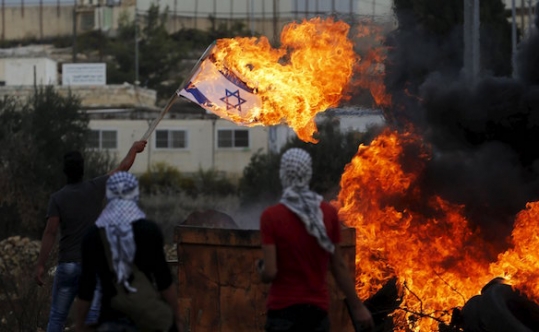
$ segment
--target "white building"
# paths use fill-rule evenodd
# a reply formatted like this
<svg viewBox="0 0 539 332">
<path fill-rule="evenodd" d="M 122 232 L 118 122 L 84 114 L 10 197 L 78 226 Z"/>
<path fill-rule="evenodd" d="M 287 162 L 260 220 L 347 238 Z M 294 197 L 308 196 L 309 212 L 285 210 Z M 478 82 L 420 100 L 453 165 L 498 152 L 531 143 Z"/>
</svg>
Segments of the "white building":
<svg viewBox="0 0 539 332">
<path fill-rule="evenodd" d="M 56 61 L 46 58 L 0 58 L 0 82 L 3 82 L 3 85 L 12 86 L 39 85 L 55 85 L 58 83 L 57 70 L 57 65 Z"/>
<path fill-rule="evenodd" d="M 159 124 L 149 138 L 147 148 L 137 159 L 131 170 L 135 173 L 140 174 L 152 169 L 153 165 L 165 163 L 186 174 L 212 170 L 225 174 L 232 179 L 239 179 L 255 153 L 279 152 L 282 146 L 295 137 L 295 133 L 286 125 L 267 127 L 263 126 L 245 127 L 223 119 L 182 98 L 177 101 Z M 102 80 L 95 81 L 93 85 L 57 85 L 57 63 L 47 58 L 0 58 L 4 72 L 0 72 L 0 81 L 5 81 L 5 86 L 0 86 L 0 98 L 7 96 L 25 99 L 34 94 L 34 82 L 38 85 L 51 84 L 59 94 L 66 96 L 72 94 L 80 98 L 82 110 L 90 116 L 91 137 L 87 143 L 90 148 L 109 152 L 118 160 L 126 154 L 134 141 L 141 139 L 154 119 L 158 117 L 161 111 L 156 105 L 156 91 L 128 84 L 118 85 L 102 85 Z M 340 120 L 340 130 L 345 131 L 365 131 L 369 125 L 384 123 L 380 112 L 374 110 L 350 109 L 338 109 L 330 112 Z"/>
<path fill-rule="evenodd" d="M 162 120 L 148 140 L 147 148 L 137 158 L 131 170 L 135 173 L 143 173 L 151 169 L 152 165 L 163 163 L 176 168 L 183 173 L 195 173 L 201 170 L 214 170 L 225 174 L 232 179 L 237 179 L 241 177 L 243 170 L 249 163 L 252 155 L 259 151 L 268 152 L 268 128 L 259 126 L 255 127 L 243 127 L 213 115 L 203 113 L 193 114 L 185 114 L 177 113 Z M 151 112 L 154 116 L 136 114 L 134 110 L 117 110 L 116 114 L 110 109 L 100 111 L 88 111 L 92 118 L 89 125 L 92 131 L 89 147 L 102 150 L 106 150 L 116 155 L 117 159 L 122 158 L 129 149 L 134 141 L 141 139 L 152 121 L 157 116 L 158 112 Z M 139 116 L 144 118 L 138 119 L 130 119 Z"/>
</svg>

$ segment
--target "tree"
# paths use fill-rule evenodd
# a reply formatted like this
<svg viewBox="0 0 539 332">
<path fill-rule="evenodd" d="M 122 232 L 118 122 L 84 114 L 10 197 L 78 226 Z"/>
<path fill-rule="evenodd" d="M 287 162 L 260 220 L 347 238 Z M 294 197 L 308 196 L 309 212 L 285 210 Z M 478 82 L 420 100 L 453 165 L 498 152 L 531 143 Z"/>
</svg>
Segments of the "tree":
<svg viewBox="0 0 539 332">
<path fill-rule="evenodd" d="M 111 163 L 107 156 L 98 156 L 95 152 L 85 151 L 86 138 L 89 132 L 87 115 L 80 111 L 80 101 L 74 95 L 61 96 L 55 92 L 52 86 L 37 88 L 33 96 L 25 102 L 8 97 L 0 102 L 0 161 L 0 207 L 2 214 L 0 237 L 13 234 L 38 235 L 45 225 L 44 221 L 49 195 L 60 188 L 65 182 L 62 167 L 63 154 L 70 150 L 79 150 L 85 153 L 86 161 L 86 174 L 104 173 Z"/>
<path fill-rule="evenodd" d="M 338 127 L 339 121 L 329 113 L 328 118 L 317 125 L 319 130 L 316 138 L 320 140 L 317 144 L 305 143 L 296 137 L 286 144 L 278 154 L 272 153 L 265 154 L 260 152 L 253 155 L 249 164 L 244 170 L 239 187 L 240 197 L 243 205 L 247 205 L 260 202 L 269 203 L 275 202 L 281 193 L 281 189 L 279 177 L 279 171 L 280 155 L 290 148 L 297 147 L 304 149 L 310 153 L 313 161 L 313 178 L 311 182 L 311 188 L 318 193 L 332 197 L 335 193 L 345 166 L 351 161 L 361 143 L 365 143 L 374 136 L 376 128 L 372 128 L 366 133 L 349 132 L 344 134 Z"/>
<path fill-rule="evenodd" d="M 147 12 L 146 23 L 142 31 L 142 39 L 140 43 L 140 65 L 139 69 L 141 84 L 156 89 L 159 96 L 165 98 L 169 97 L 177 89 L 180 82 L 178 79 L 172 79 L 171 85 L 166 82 L 172 78 L 178 78 L 179 66 L 181 59 L 184 58 L 187 51 L 181 44 L 176 43 L 166 30 L 167 17 L 166 11 L 160 15 L 158 6 L 152 5 Z"/>
</svg>

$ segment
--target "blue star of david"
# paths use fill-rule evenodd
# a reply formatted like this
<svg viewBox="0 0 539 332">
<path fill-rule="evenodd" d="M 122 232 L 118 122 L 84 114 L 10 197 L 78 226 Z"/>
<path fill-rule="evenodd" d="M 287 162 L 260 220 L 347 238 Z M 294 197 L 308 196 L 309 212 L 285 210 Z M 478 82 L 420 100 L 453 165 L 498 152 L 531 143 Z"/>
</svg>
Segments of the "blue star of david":
<svg viewBox="0 0 539 332">
<path fill-rule="evenodd" d="M 222 98 L 220 98 L 220 100 L 226 103 L 227 110 L 234 109 L 238 109 L 241 113 L 241 105 L 247 101 L 239 96 L 239 89 L 234 92 L 229 91 L 231 90 L 225 89 L 226 91 L 226 96 Z"/>
</svg>

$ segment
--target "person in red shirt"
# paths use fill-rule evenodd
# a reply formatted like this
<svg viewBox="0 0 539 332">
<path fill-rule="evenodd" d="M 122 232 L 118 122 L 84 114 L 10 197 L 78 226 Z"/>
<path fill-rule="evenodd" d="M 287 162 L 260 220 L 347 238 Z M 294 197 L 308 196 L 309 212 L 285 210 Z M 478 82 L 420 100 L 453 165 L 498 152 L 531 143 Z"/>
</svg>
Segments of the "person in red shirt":
<svg viewBox="0 0 539 332">
<path fill-rule="evenodd" d="M 283 189 L 283 194 L 279 204 L 268 207 L 261 215 L 260 225 L 263 259 L 257 262 L 257 268 L 263 282 L 271 283 L 267 301 L 267 317 L 265 328 L 266 332 L 283 331 L 330 331 L 328 312 L 330 300 L 327 279 L 327 272 L 329 267 L 338 285 L 346 297 L 354 324 L 362 326 L 367 330 L 372 329 L 374 325 L 370 311 L 357 296 L 354 284 L 340 250 L 340 225 L 336 209 L 331 205 L 323 201 L 322 197 L 309 189 L 309 184 L 312 174 L 311 157 L 304 149 L 291 148 L 282 155 L 280 167 L 280 177 Z"/>
</svg>

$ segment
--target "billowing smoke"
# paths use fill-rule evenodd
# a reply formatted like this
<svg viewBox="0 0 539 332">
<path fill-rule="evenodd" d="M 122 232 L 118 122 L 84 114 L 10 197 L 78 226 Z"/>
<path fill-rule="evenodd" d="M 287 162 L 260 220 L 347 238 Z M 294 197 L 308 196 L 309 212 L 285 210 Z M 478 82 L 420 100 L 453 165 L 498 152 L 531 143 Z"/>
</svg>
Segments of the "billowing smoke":
<svg viewBox="0 0 539 332">
<path fill-rule="evenodd" d="M 482 75 L 474 86 L 465 81 L 462 74 L 463 54 L 462 25 L 456 26 L 442 35 L 426 31 L 424 22 L 417 22 L 411 13 L 396 7 L 400 27 L 389 38 L 390 49 L 386 84 L 394 99 L 392 111 L 393 125 L 400 129 L 411 123 L 432 146 L 433 156 L 422 183 L 427 192 L 435 193 L 452 202 L 465 205 L 468 219 L 475 225 L 480 227 L 491 241 L 503 241 L 510 233 L 515 214 L 524 208 L 527 202 L 539 200 L 539 35 L 537 31 L 538 17 L 535 21 L 535 30 L 519 43 L 516 78 L 509 77 L 507 68 L 511 68 L 510 59 L 499 54 L 500 47 L 508 47 L 501 41 L 496 45 L 496 37 L 507 36 L 509 22 L 504 29 L 490 30 L 488 24 L 482 24 L 481 35 L 481 49 Z"/>
</svg>

